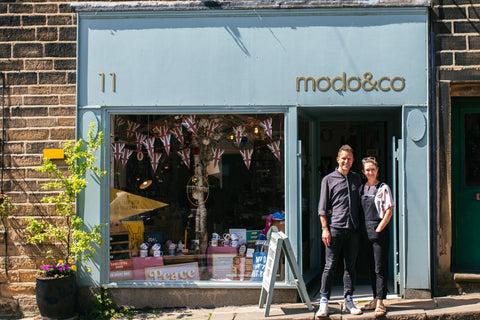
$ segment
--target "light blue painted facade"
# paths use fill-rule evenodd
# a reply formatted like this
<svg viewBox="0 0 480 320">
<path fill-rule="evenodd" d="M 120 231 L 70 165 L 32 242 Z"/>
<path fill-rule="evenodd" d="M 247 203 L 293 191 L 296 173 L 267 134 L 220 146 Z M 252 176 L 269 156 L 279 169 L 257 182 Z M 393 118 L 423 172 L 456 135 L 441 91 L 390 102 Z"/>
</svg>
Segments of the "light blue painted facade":
<svg viewBox="0 0 480 320">
<path fill-rule="evenodd" d="M 428 157 L 428 125 L 423 139 L 414 142 L 408 137 L 407 119 L 410 112 L 417 109 L 427 118 L 428 102 L 428 7 L 372 7 L 368 8 L 346 8 L 229 10 L 103 11 L 79 10 L 78 29 L 78 112 L 77 137 L 85 137 L 88 123 L 96 119 L 101 130 L 109 137 L 110 113 L 187 113 L 280 112 L 285 113 L 285 191 L 287 212 L 297 212 L 300 207 L 300 181 L 298 173 L 298 107 L 319 109 L 342 107 L 402 108 L 403 147 L 404 165 L 400 170 L 405 182 L 404 212 L 405 216 L 405 247 L 400 260 L 406 270 L 404 288 L 430 290 L 430 262 L 425 259 L 430 256 L 430 227 Z M 79 210 L 88 225 L 108 222 L 108 179 L 90 178 L 84 197 L 79 200 Z M 82 284 L 108 283 L 108 244 L 104 244 L 91 264 L 93 272 L 80 278 Z M 296 253 L 301 252 L 301 215 L 289 215 L 287 219 L 287 232 Z M 99 163 L 105 170 L 109 170 L 109 147 L 104 147 L 100 152 Z M 312 80 L 308 81 L 307 92 L 302 81 L 297 89 L 297 77 L 311 77 L 319 84 L 312 90 Z M 215 287 L 227 284 L 211 284 L 204 282 L 193 286 Z M 284 286 L 292 286 L 290 275 Z M 173 284 L 154 284 L 160 286 L 168 286 Z M 328 91 L 326 77 L 330 79 Z M 345 85 L 345 90 L 335 90 Z"/>
</svg>

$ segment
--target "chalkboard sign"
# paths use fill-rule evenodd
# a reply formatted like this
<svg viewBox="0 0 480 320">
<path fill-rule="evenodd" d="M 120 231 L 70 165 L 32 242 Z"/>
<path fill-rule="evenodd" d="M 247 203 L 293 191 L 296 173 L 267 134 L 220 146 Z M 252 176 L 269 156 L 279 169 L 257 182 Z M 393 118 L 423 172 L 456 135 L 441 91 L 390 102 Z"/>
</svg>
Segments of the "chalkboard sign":
<svg viewBox="0 0 480 320">
<path fill-rule="evenodd" d="M 268 317 L 273 294 L 274 285 L 280 257 L 282 250 L 284 250 L 288 263 L 293 273 L 298 292 L 302 301 L 307 304 L 309 311 L 313 310 L 306 288 L 304 281 L 297 263 L 288 237 L 282 232 L 272 233 L 268 250 L 267 259 L 264 270 L 263 275 L 262 287 L 259 302 L 259 307 L 262 308 L 266 302 L 265 313 L 265 317 Z"/>
</svg>

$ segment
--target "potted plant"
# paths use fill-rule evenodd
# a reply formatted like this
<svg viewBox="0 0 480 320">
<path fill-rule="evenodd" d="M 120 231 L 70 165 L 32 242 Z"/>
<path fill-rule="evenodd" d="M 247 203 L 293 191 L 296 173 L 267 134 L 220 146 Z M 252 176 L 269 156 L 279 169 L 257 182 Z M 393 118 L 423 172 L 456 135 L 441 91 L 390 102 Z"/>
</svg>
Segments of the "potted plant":
<svg viewBox="0 0 480 320">
<path fill-rule="evenodd" d="M 36 280 L 36 292 L 37 304 L 42 316 L 57 319 L 67 319 L 76 315 L 75 304 L 76 300 L 75 263 L 88 260 L 96 250 L 96 246 L 102 243 L 101 228 L 105 225 L 95 225 L 89 230 L 84 226 L 83 219 L 76 214 L 75 207 L 76 200 L 87 184 L 86 175 L 88 171 L 103 177 L 107 173 L 95 166 L 95 154 L 104 140 L 102 132 L 95 135 L 94 124 L 90 124 L 87 143 L 80 139 L 75 143 L 67 142 L 64 149 L 66 168 L 59 168 L 49 159 L 45 159 L 42 165 L 35 169 L 40 172 L 46 172 L 50 180 L 41 189 L 57 191 L 56 195 L 44 197 L 41 202 L 53 204 L 58 215 L 64 220 L 60 223 L 54 223 L 44 220 L 40 220 L 29 217 L 25 218 L 28 224 L 25 231 L 27 242 L 34 244 L 42 244 L 48 242 L 54 244 L 60 244 L 61 248 L 65 248 L 63 253 L 56 254 L 51 251 L 46 252 L 48 258 L 63 256 L 57 263 L 44 264 Z M 90 266 L 86 265 L 87 271 L 90 271 Z"/>
</svg>

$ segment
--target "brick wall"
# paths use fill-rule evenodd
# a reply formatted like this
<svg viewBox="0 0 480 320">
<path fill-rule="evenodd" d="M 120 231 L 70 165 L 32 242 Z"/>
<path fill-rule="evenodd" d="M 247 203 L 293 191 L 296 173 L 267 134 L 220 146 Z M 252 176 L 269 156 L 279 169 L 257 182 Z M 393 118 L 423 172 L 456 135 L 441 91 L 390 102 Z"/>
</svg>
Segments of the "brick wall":
<svg viewBox="0 0 480 320">
<path fill-rule="evenodd" d="M 436 152 L 437 182 L 438 187 L 437 192 L 438 205 L 435 217 L 437 225 L 436 261 L 437 273 L 435 286 L 437 295 L 456 293 L 464 291 L 461 284 L 454 282 L 451 267 L 452 228 L 451 153 L 451 100 L 450 91 L 452 82 L 462 82 L 466 83 L 480 80 L 480 0 L 433 0 L 432 20 L 433 30 L 435 34 L 435 55 L 437 92 L 436 97 L 436 133 L 438 150 L 433 150 Z"/>
<path fill-rule="evenodd" d="M 45 177 L 33 169 L 41 164 L 43 148 L 62 148 L 65 140 L 73 140 L 75 135 L 76 63 L 76 16 L 68 3 L 33 1 L 12 2 L 0 0 L 0 70 L 5 76 L 4 103 L 5 121 L 4 172 L 3 191 L 11 196 L 18 209 L 6 222 L 6 247 L 4 239 L 0 241 L 0 297 L 14 298 L 21 302 L 23 296 L 33 295 L 35 276 L 43 259 L 42 248 L 31 245 L 26 245 L 23 232 L 25 225 L 22 217 L 29 216 L 41 217 L 54 214 L 53 209 L 39 203 L 45 191 L 39 191 Z M 20 303 L 22 309 L 29 309 Z"/>
</svg>

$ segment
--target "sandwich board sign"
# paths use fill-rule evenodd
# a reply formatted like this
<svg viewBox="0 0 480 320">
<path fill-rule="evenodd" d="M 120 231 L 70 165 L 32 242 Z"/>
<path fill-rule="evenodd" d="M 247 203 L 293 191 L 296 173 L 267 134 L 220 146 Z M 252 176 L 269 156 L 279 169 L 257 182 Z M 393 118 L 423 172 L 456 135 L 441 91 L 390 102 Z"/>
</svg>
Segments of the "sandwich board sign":
<svg viewBox="0 0 480 320">
<path fill-rule="evenodd" d="M 272 300 L 275 281 L 281 253 L 284 250 L 288 263 L 293 273 L 298 292 L 302 301 L 307 304 L 309 310 L 312 312 L 313 308 L 307 292 L 305 284 L 294 254 L 288 237 L 281 231 L 280 232 L 271 234 L 267 258 L 263 276 L 262 287 L 259 302 L 259 308 L 262 308 L 266 302 L 265 311 L 265 317 L 268 317 Z"/>
</svg>

